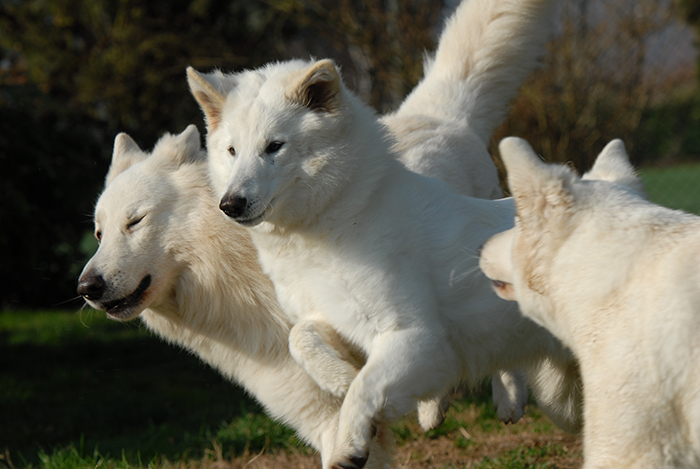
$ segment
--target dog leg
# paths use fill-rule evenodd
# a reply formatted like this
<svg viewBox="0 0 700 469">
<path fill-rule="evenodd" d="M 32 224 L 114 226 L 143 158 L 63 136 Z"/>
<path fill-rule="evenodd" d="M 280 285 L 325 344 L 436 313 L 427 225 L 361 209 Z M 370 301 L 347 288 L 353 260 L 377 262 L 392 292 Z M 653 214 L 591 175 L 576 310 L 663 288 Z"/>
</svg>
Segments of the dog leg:
<svg viewBox="0 0 700 469">
<path fill-rule="evenodd" d="M 377 336 L 371 349 L 368 361 L 351 384 L 341 409 L 336 444 L 330 465 L 332 469 L 358 469 L 363 467 L 369 455 L 369 444 L 376 430 L 376 422 L 389 422 L 409 413 L 417 404 L 416 396 L 443 396 L 454 383 L 450 380 L 456 375 L 457 361 L 454 351 L 448 346 L 446 338 L 433 331 L 428 335 L 424 329 L 415 328 L 384 333 Z"/>
<path fill-rule="evenodd" d="M 537 365 L 527 369 L 528 383 L 539 406 L 548 417 L 558 426 L 569 433 L 576 434 L 581 432 L 583 425 L 583 394 L 582 383 L 578 363 L 569 351 L 563 350 L 561 356 L 547 358 Z"/>
<path fill-rule="evenodd" d="M 492 393 L 494 405 L 499 420 L 507 424 L 511 423 L 515 423 L 522 418 L 527 401 L 527 379 L 523 370 L 518 369 L 516 370 L 500 371 L 492 375 Z"/>
<path fill-rule="evenodd" d="M 295 360 L 312 378 L 322 389 L 338 397 L 344 397 L 352 381 L 364 363 L 357 353 L 353 354 L 332 327 L 321 321 L 303 321 L 294 326 L 290 333 L 289 342 L 290 352 Z M 444 421 L 449 403 L 449 396 L 441 397 L 418 402 L 418 417 L 420 425 L 424 431 L 432 430 L 440 426 Z"/>
<path fill-rule="evenodd" d="M 295 360 L 312 378 L 322 389 L 338 397 L 344 397 L 350 385 L 362 364 L 361 359 L 353 355 L 348 347 L 328 324 L 318 321 L 307 320 L 296 324 L 290 332 L 289 343 L 290 352 Z"/>
<path fill-rule="evenodd" d="M 429 431 L 438 428 L 444 421 L 446 417 L 446 413 L 450 403 L 449 395 L 444 395 L 444 396 L 418 402 L 418 421 L 423 431 Z"/>
</svg>

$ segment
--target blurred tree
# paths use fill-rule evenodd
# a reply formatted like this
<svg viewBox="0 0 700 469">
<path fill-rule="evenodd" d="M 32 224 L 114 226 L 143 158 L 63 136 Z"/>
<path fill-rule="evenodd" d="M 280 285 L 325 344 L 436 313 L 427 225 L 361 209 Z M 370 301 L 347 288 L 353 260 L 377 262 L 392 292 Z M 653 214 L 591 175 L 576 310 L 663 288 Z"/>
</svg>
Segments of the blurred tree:
<svg viewBox="0 0 700 469">
<path fill-rule="evenodd" d="M 688 23 L 696 26 L 700 26 L 700 0 L 680 0 L 680 4 L 684 15 Z"/>
<path fill-rule="evenodd" d="M 14 61 L 23 72 L 27 82 L 36 84 L 54 100 L 64 103 L 68 109 L 78 110 L 107 123 L 110 127 L 133 133 L 137 137 L 153 141 L 165 130 L 177 131 L 189 123 L 198 112 L 188 92 L 184 72 L 187 65 L 203 68 L 219 67 L 229 69 L 260 65 L 275 56 L 274 38 L 287 32 L 274 29 L 292 24 L 282 21 L 262 2 L 247 0 L 220 2 L 205 0 L 179 0 L 155 2 L 139 0 L 31 0 L 19 2 L 3 2 L 0 7 L 0 46 L 9 52 L 7 59 Z"/>
<path fill-rule="evenodd" d="M 444 3 L 421 0 L 245 0 L 180 0 L 162 1 L 128 0 L 11 0 L 0 2 L 0 186 L 0 226 L 4 227 L 0 243 L 0 306 L 51 306 L 74 296 L 76 277 L 91 249 L 80 242 L 91 234 L 90 212 L 108 165 L 114 135 L 120 131 L 128 132 L 146 149 L 165 131 L 178 132 L 191 122 L 202 123 L 201 114 L 188 91 L 184 71 L 189 64 L 205 72 L 215 67 L 228 71 L 257 67 L 268 61 L 296 57 L 332 57 L 341 65 L 347 82 L 372 104 L 384 110 L 394 108 L 420 77 L 422 52 L 430 44 Z"/>
<path fill-rule="evenodd" d="M 108 165 L 113 136 L 119 131 L 128 131 L 147 148 L 165 131 L 179 131 L 201 115 L 188 91 L 184 71 L 187 65 L 205 68 L 255 66 L 270 59 L 275 50 L 270 45 L 279 21 L 263 3 L 247 0 L 212 2 L 207 0 L 156 2 L 133 0 L 32 0 L 0 2 L 0 44 L 3 54 L 0 64 L 0 224 L 4 229 L 0 242 L 0 306 L 52 306 L 74 296 L 75 281 L 87 254 L 79 248 L 84 235 L 91 232 L 90 213 Z"/>
<path fill-rule="evenodd" d="M 188 91 L 184 73 L 187 64 L 206 72 L 215 67 L 233 71 L 291 57 L 331 57 L 341 65 L 347 84 L 382 113 L 395 108 L 421 76 L 423 50 L 433 48 L 441 21 L 458 2 L 419 0 L 185 0 L 159 1 L 131 0 L 7 0 L 0 3 L 0 220 L 3 232 L 0 242 L 0 305 L 46 306 L 74 296 L 75 278 L 88 254 L 80 241 L 91 232 L 90 212 L 108 165 L 114 134 L 126 130 L 146 149 L 165 131 L 178 132 L 191 122 L 202 123 L 201 115 Z M 647 50 L 650 38 L 676 18 L 671 0 L 562 0 L 558 14 L 559 34 L 550 44 L 544 66 L 524 86 L 507 123 L 497 131 L 494 141 L 511 134 L 522 136 L 550 161 L 572 160 L 578 169 L 588 169 L 592 157 L 612 138 L 623 137 L 632 155 L 638 157 L 649 139 L 639 138 L 640 123 L 654 98 L 653 75 L 649 73 Z M 697 24 L 699 0 L 677 0 L 687 5 L 688 17 Z"/>
<path fill-rule="evenodd" d="M 549 51 L 542 69 L 538 70 L 523 87 L 507 121 L 495 133 L 492 148 L 497 154 L 496 143 L 506 135 L 519 135 L 531 142 L 536 150 L 548 161 L 569 161 L 580 171 L 587 170 L 600 150 L 613 138 L 622 138 L 637 165 L 647 154 L 637 145 L 641 120 L 660 90 L 659 83 L 664 78 L 656 75 L 663 70 L 649 66 L 649 47 L 656 35 L 678 20 L 678 12 L 671 1 L 643 0 L 622 2 L 614 0 L 564 0 L 559 6 L 557 23 L 561 30 L 549 44 Z"/>
<path fill-rule="evenodd" d="M 303 42 L 310 52 L 318 56 L 333 56 L 342 66 L 348 83 L 360 97 L 383 113 L 396 108 L 422 76 L 422 64 L 425 51 L 433 49 L 441 26 L 440 22 L 448 12 L 443 1 L 409 0 L 290 0 L 297 10 L 296 19 L 302 27 Z"/>
<path fill-rule="evenodd" d="M 0 171 L 0 225 L 2 232 L 0 239 L 0 308 L 27 306 L 56 306 L 75 296 L 73 288 L 66 288 L 74 283 L 78 273 L 77 259 L 84 259 L 77 242 L 85 231 L 91 229 L 90 214 L 95 194 L 101 183 L 96 174 L 103 175 L 106 169 L 96 135 L 99 128 L 86 117 L 45 112 L 39 117 L 26 110 L 34 106 L 51 107 L 43 93 L 36 89 L 25 87 L 12 89 L 0 88 Z"/>
<path fill-rule="evenodd" d="M 696 29 L 696 37 L 700 36 L 700 0 L 678 0 L 680 5 L 681 10 L 685 20 Z M 697 75 L 700 80 L 700 57 L 698 57 L 697 70 Z"/>
</svg>

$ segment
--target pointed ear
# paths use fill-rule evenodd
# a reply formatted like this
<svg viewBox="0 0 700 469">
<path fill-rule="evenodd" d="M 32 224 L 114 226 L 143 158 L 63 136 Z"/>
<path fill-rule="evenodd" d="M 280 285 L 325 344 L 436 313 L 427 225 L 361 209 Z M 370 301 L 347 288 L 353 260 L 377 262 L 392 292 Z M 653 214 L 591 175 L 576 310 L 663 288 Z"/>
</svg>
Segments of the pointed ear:
<svg viewBox="0 0 700 469">
<path fill-rule="evenodd" d="M 134 140 L 130 136 L 125 133 L 120 133 L 115 138 L 112 160 L 105 181 L 105 187 L 109 185 L 116 176 L 127 169 L 134 164 L 144 160 L 149 155 L 142 151 Z"/>
<path fill-rule="evenodd" d="M 200 134 L 196 126 L 192 124 L 187 127 L 183 132 L 176 137 L 178 150 L 178 157 L 181 163 L 189 162 L 188 163 L 196 162 L 205 156 L 201 146 Z"/>
<path fill-rule="evenodd" d="M 328 59 L 324 59 L 316 62 L 308 69 L 306 73 L 291 86 L 287 96 L 289 100 L 314 110 L 331 113 L 339 110 L 341 99 L 341 92 L 340 75 L 333 61 Z"/>
<path fill-rule="evenodd" d="M 577 177 L 569 167 L 562 165 L 549 165 L 542 161 L 527 142 L 521 138 L 509 137 L 499 143 L 499 150 L 507 171 L 509 187 L 516 202 L 518 214 L 522 220 L 547 218 L 568 208 L 573 202 L 573 195 L 570 190 L 572 181 Z"/>
<path fill-rule="evenodd" d="M 199 132 L 195 125 L 189 125 L 181 134 L 174 134 L 166 133 L 157 141 L 152 152 L 152 158 L 162 163 L 167 167 L 174 171 L 182 165 L 187 163 L 191 164 L 206 158 L 206 154 L 202 149 Z"/>
<path fill-rule="evenodd" d="M 192 94 L 200 106 L 205 116 L 208 130 L 211 131 L 217 128 L 221 120 L 222 109 L 226 98 L 223 92 L 219 90 L 221 72 L 215 72 L 210 75 L 201 74 L 191 67 L 187 67 L 187 74 L 188 83 Z"/>
<path fill-rule="evenodd" d="M 623 142 L 619 139 L 614 139 L 606 145 L 597 158 L 593 166 L 582 178 L 588 180 L 599 180 L 613 182 L 627 187 L 639 193 L 643 192 L 642 182 L 637 175 L 635 170 L 630 162 Z"/>
</svg>

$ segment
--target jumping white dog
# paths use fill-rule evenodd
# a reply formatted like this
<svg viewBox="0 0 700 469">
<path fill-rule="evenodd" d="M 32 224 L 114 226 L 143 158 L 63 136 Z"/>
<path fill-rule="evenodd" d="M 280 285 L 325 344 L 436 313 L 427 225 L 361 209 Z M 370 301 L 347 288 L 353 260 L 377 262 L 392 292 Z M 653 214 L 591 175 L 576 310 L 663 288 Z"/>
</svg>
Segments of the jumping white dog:
<svg viewBox="0 0 700 469">
<path fill-rule="evenodd" d="M 326 351 L 329 344 L 342 369 L 327 368 L 318 380 L 328 385 L 324 391 L 293 360 L 286 345 L 291 325 L 279 308 L 272 285 L 258 265 L 257 254 L 245 230 L 225 220 L 216 207 L 217 202 L 207 185 L 206 156 L 200 151 L 197 130 L 192 126 L 178 136 L 163 136 L 151 154 L 142 151 L 125 133 L 116 137 L 112 164 L 95 211 L 96 235 L 101 239 L 99 250 L 85 267 L 79 282 L 79 291 L 93 308 L 105 309 L 111 318 L 124 321 L 140 317 L 149 328 L 167 340 L 187 348 L 253 394 L 271 415 L 295 428 L 302 439 L 320 451 L 325 462 L 333 448 L 341 399 L 349 383 L 342 384 L 348 363 L 354 371 L 365 359 L 328 327 L 316 329 Z M 496 93 L 480 80 L 510 83 L 489 101 L 495 125 L 505 113 L 519 83 L 536 64 L 533 56 L 521 56 L 502 46 L 498 60 L 503 64 L 478 77 L 475 70 L 446 82 L 452 61 L 461 68 L 460 58 L 443 54 L 400 110 L 384 119 L 402 153 L 402 162 L 415 170 L 450 180 L 458 190 L 485 198 L 499 193 L 495 168 L 484 145 L 462 145 L 474 138 L 460 132 L 476 109 L 435 97 L 456 93 L 464 80 L 472 80 L 475 93 Z M 454 32 L 458 30 L 483 30 L 490 17 L 477 13 L 456 15 L 441 37 L 440 48 L 453 48 L 463 59 L 478 66 L 485 58 L 481 56 L 495 37 L 508 36 L 514 47 L 542 48 L 540 37 L 521 27 L 508 32 L 508 25 L 466 38 Z M 494 399 L 502 419 L 515 420 L 521 415 L 523 392 L 516 374 L 504 375 L 505 386 L 497 373 L 494 382 Z M 391 441 L 389 433 L 381 426 L 367 466 L 384 467 L 390 459 Z M 426 429 L 434 426 L 443 418 L 438 399 L 421 404 L 419 418 Z M 449 41 L 465 41 L 464 48 L 454 48 Z M 421 145 L 415 145 L 411 138 L 420 134 Z M 444 83 L 436 96 L 435 82 Z M 539 21 L 534 18 L 522 17 L 520 22 Z M 419 107 L 409 105 L 417 100 L 423 102 Z M 518 61 L 515 71 L 509 62 Z M 336 395 L 326 391 L 335 386 Z"/>
<path fill-rule="evenodd" d="M 191 87 L 207 118 L 210 173 L 215 192 L 221 195 L 220 208 L 239 224 L 249 227 L 264 270 L 270 275 L 284 311 L 295 325 L 289 338 L 292 355 L 311 373 L 320 359 L 315 331 L 328 325 L 367 355 L 366 364 L 352 382 L 341 409 L 337 440 L 329 465 L 335 468 L 363 467 L 370 453 L 370 444 L 377 423 L 397 418 L 414 408 L 418 400 L 435 398 L 463 380 L 473 382 L 499 369 L 538 365 L 543 359 L 566 360 L 568 354 L 548 332 L 522 317 L 515 306 L 499 299 L 478 269 L 477 248 L 494 234 L 512 226 L 514 207 L 511 201 L 491 201 L 460 196 L 443 183 L 411 172 L 397 160 L 386 131 L 373 113 L 346 89 L 334 64 L 328 60 L 306 62 L 298 59 L 232 75 L 189 73 Z M 481 51 L 483 60 L 460 62 L 436 82 L 427 98 L 447 106 L 462 98 L 462 107 L 471 110 L 466 126 L 476 139 L 488 140 L 480 131 L 493 128 L 490 100 L 512 90 L 512 81 L 484 79 L 504 64 L 488 51 Z M 492 50 L 506 50 L 521 57 L 535 57 L 539 51 L 526 44 L 506 41 L 492 30 L 517 31 L 523 36 L 536 35 L 547 29 L 532 18 L 546 18 L 547 1 L 493 3 L 479 0 L 464 2 L 459 9 L 488 18 L 482 29 L 465 35 L 493 33 Z M 462 79 L 456 90 L 441 97 L 445 82 Z M 430 73 L 440 69 L 441 49 Z M 463 78 L 472 73 L 480 77 L 478 81 Z"/>
<path fill-rule="evenodd" d="M 700 467 L 700 253 L 700 217 L 654 205 L 640 195 L 640 185 L 620 140 L 608 144 L 589 174 L 580 179 L 568 166 L 544 164 L 525 141 L 509 137 L 501 143 L 500 150 L 508 171 L 508 180 L 517 205 L 517 226 L 492 238 L 482 250 L 481 269 L 493 280 L 496 291 L 504 298 L 517 301 L 523 313 L 542 324 L 572 348 L 580 362 L 584 388 L 584 465 L 586 469 L 628 468 L 651 469 Z M 606 179 L 616 183 L 586 180 Z"/>
</svg>

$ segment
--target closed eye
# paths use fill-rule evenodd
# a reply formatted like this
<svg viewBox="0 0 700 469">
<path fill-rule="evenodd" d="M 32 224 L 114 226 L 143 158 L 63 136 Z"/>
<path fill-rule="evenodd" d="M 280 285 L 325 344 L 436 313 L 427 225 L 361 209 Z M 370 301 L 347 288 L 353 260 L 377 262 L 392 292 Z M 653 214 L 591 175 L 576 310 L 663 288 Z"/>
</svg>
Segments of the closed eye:
<svg viewBox="0 0 700 469">
<path fill-rule="evenodd" d="M 267 155 L 274 153 L 280 150 L 284 144 L 284 142 L 274 141 L 270 143 L 267 146 L 264 151 Z"/>
<path fill-rule="evenodd" d="M 133 228 L 133 227 L 137 225 L 144 219 L 145 215 L 144 215 L 137 218 L 135 218 L 129 221 L 126 226 L 127 230 L 129 230 Z"/>
</svg>

